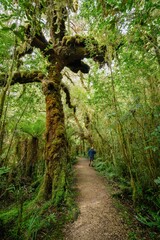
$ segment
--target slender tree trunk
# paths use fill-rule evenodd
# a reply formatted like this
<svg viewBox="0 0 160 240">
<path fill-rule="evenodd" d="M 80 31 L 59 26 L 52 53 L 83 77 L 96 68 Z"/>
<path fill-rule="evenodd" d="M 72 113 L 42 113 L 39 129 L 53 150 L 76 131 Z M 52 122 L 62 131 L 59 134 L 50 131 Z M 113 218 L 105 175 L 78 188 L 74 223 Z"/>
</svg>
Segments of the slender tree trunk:
<svg viewBox="0 0 160 240">
<path fill-rule="evenodd" d="M 27 161 L 26 172 L 27 176 L 31 177 L 31 178 L 35 176 L 35 167 L 38 160 L 38 138 L 36 137 L 32 137 L 32 139 L 31 139 L 29 144 L 28 145 L 28 157 Z"/>
<path fill-rule="evenodd" d="M 126 165 L 130 175 L 130 182 L 132 189 L 132 197 L 133 203 L 135 203 L 136 197 L 136 191 L 135 180 L 132 171 L 132 158 L 130 154 L 128 145 L 127 144 L 127 140 L 125 136 L 123 126 L 120 120 L 119 112 L 120 112 L 119 106 L 118 106 L 116 97 L 116 93 L 115 88 L 113 74 L 112 69 L 110 66 L 111 76 L 112 85 L 113 97 L 113 104 L 116 115 L 117 123 L 117 129 L 119 137 L 119 141 Z"/>
<path fill-rule="evenodd" d="M 28 148 L 28 138 L 27 138 L 21 142 L 21 160 L 20 158 L 21 164 L 21 170 L 22 174 L 24 174 L 25 176 L 27 162 Z"/>
<path fill-rule="evenodd" d="M 7 91 L 9 90 L 12 79 L 13 72 L 15 63 L 16 63 L 16 40 L 15 38 L 15 43 L 13 51 L 13 56 L 11 66 L 9 70 L 8 78 L 6 75 L 5 78 L 7 79 L 7 83 L 6 85 L 2 90 L 0 98 L 0 155 L 2 154 L 2 150 L 3 146 L 4 135 L 5 121 L 2 116 L 3 116 L 4 108 L 7 95 Z M 4 119 L 5 119 L 7 110 L 7 106 L 6 109 Z"/>
</svg>

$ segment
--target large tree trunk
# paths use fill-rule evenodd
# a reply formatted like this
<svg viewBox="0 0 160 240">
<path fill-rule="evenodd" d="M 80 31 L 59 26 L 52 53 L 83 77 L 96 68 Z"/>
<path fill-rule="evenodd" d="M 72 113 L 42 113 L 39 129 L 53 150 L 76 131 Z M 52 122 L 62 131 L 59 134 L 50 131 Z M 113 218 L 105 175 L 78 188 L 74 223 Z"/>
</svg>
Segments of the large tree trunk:
<svg viewBox="0 0 160 240">
<path fill-rule="evenodd" d="M 50 75 L 49 80 L 43 84 L 43 90 L 45 95 L 46 105 L 46 146 L 45 153 L 46 165 L 46 169 L 43 189 L 41 189 L 45 199 L 53 199 L 57 203 L 61 202 L 64 198 L 64 196 L 66 189 L 66 184 L 67 162 L 68 157 L 67 150 L 67 142 L 65 134 L 64 113 L 61 99 L 60 88 L 61 77 L 60 70 L 56 68 L 56 72 L 54 71 Z"/>
</svg>

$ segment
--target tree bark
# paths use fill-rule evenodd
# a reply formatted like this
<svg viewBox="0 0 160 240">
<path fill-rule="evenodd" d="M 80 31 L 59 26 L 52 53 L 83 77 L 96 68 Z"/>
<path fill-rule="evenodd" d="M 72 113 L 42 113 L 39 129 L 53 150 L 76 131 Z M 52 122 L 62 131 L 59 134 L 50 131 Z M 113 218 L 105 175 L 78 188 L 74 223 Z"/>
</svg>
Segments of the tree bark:
<svg viewBox="0 0 160 240">
<path fill-rule="evenodd" d="M 67 143 L 65 130 L 64 115 L 62 101 L 61 102 L 60 85 L 61 79 L 62 77 L 60 71 L 62 70 L 55 66 L 53 73 L 51 69 L 49 76 L 49 80 L 44 82 L 43 86 L 43 90 L 45 95 L 46 107 L 46 145 L 45 149 L 46 169 L 44 180 L 44 184 L 41 190 L 41 196 L 47 199 L 54 199 L 55 203 L 57 204 L 63 200 L 65 193 L 67 185 L 66 181 L 67 165 L 68 160 L 67 147 Z"/>
<path fill-rule="evenodd" d="M 38 147 L 39 143 L 38 145 L 39 140 L 38 138 L 33 136 L 28 145 L 28 156 L 26 168 L 26 176 L 27 176 L 34 179 L 35 174 L 36 175 L 35 171 L 35 167 L 38 160 Z"/>
</svg>

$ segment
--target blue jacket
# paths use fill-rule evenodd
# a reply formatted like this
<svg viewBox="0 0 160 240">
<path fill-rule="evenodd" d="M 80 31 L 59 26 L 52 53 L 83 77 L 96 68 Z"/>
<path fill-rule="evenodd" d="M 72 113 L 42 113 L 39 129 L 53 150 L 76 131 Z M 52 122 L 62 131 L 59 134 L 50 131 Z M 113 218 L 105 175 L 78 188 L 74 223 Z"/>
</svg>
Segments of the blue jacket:
<svg viewBox="0 0 160 240">
<path fill-rule="evenodd" d="M 95 150 L 91 148 L 88 152 L 89 157 L 92 159 L 94 159 L 94 154 L 95 156 L 96 152 Z"/>
</svg>

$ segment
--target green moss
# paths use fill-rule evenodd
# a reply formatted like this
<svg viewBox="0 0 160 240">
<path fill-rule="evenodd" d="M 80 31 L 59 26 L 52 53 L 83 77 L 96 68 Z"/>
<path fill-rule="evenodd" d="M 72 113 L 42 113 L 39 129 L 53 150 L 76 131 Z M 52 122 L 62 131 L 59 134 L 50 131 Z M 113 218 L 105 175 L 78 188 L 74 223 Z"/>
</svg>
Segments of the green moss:
<svg viewBox="0 0 160 240">
<path fill-rule="evenodd" d="M 52 141 L 53 146 L 54 145 L 59 145 L 62 141 L 62 139 L 57 139 L 59 138 L 55 139 Z M 54 147 L 51 149 L 52 152 Z"/>
<path fill-rule="evenodd" d="M 70 36 L 64 36 L 62 40 L 62 45 L 69 45 L 74 43 L 74 37 Z"/>
<path fill-rule="evenodd" d="M 73 45 L 78 45 L 82 46 L 83 45 L 84 47 L 85 42 L 85 38 L 81 36 L 77 35 L 73 36 L 64 36 L 62 40 L 62 45 L 66 45 L 66 46 L 70 45 L 75 46 Z"/>
<path fill-rule="evenodd" d="M 64 134 L 65 132 L 65 130 L 64 125 L 61 125 L 57 128 L 56 132 L 58 136 L 60 136 Z"/>
<path fill-rule="evenodd" d="M 77 35 L 76 34 L 75 39 L 76 44 L 81 45 L 85 43 L 85 38 L 79 35 Z"/>
<path fill-rule="evenodd" d="M 57 168 L 54 174 L 54 177 L 52 185 L 52 190 L 53 188 L 52 195 L 52 199 L 53 199 L 55 204 L 57 205 L 62 202 L 64 201 L 65 190 L 66 186 L 66 174 L 64 168 L 63 170 L 59 168 Z"/>
</svg>

